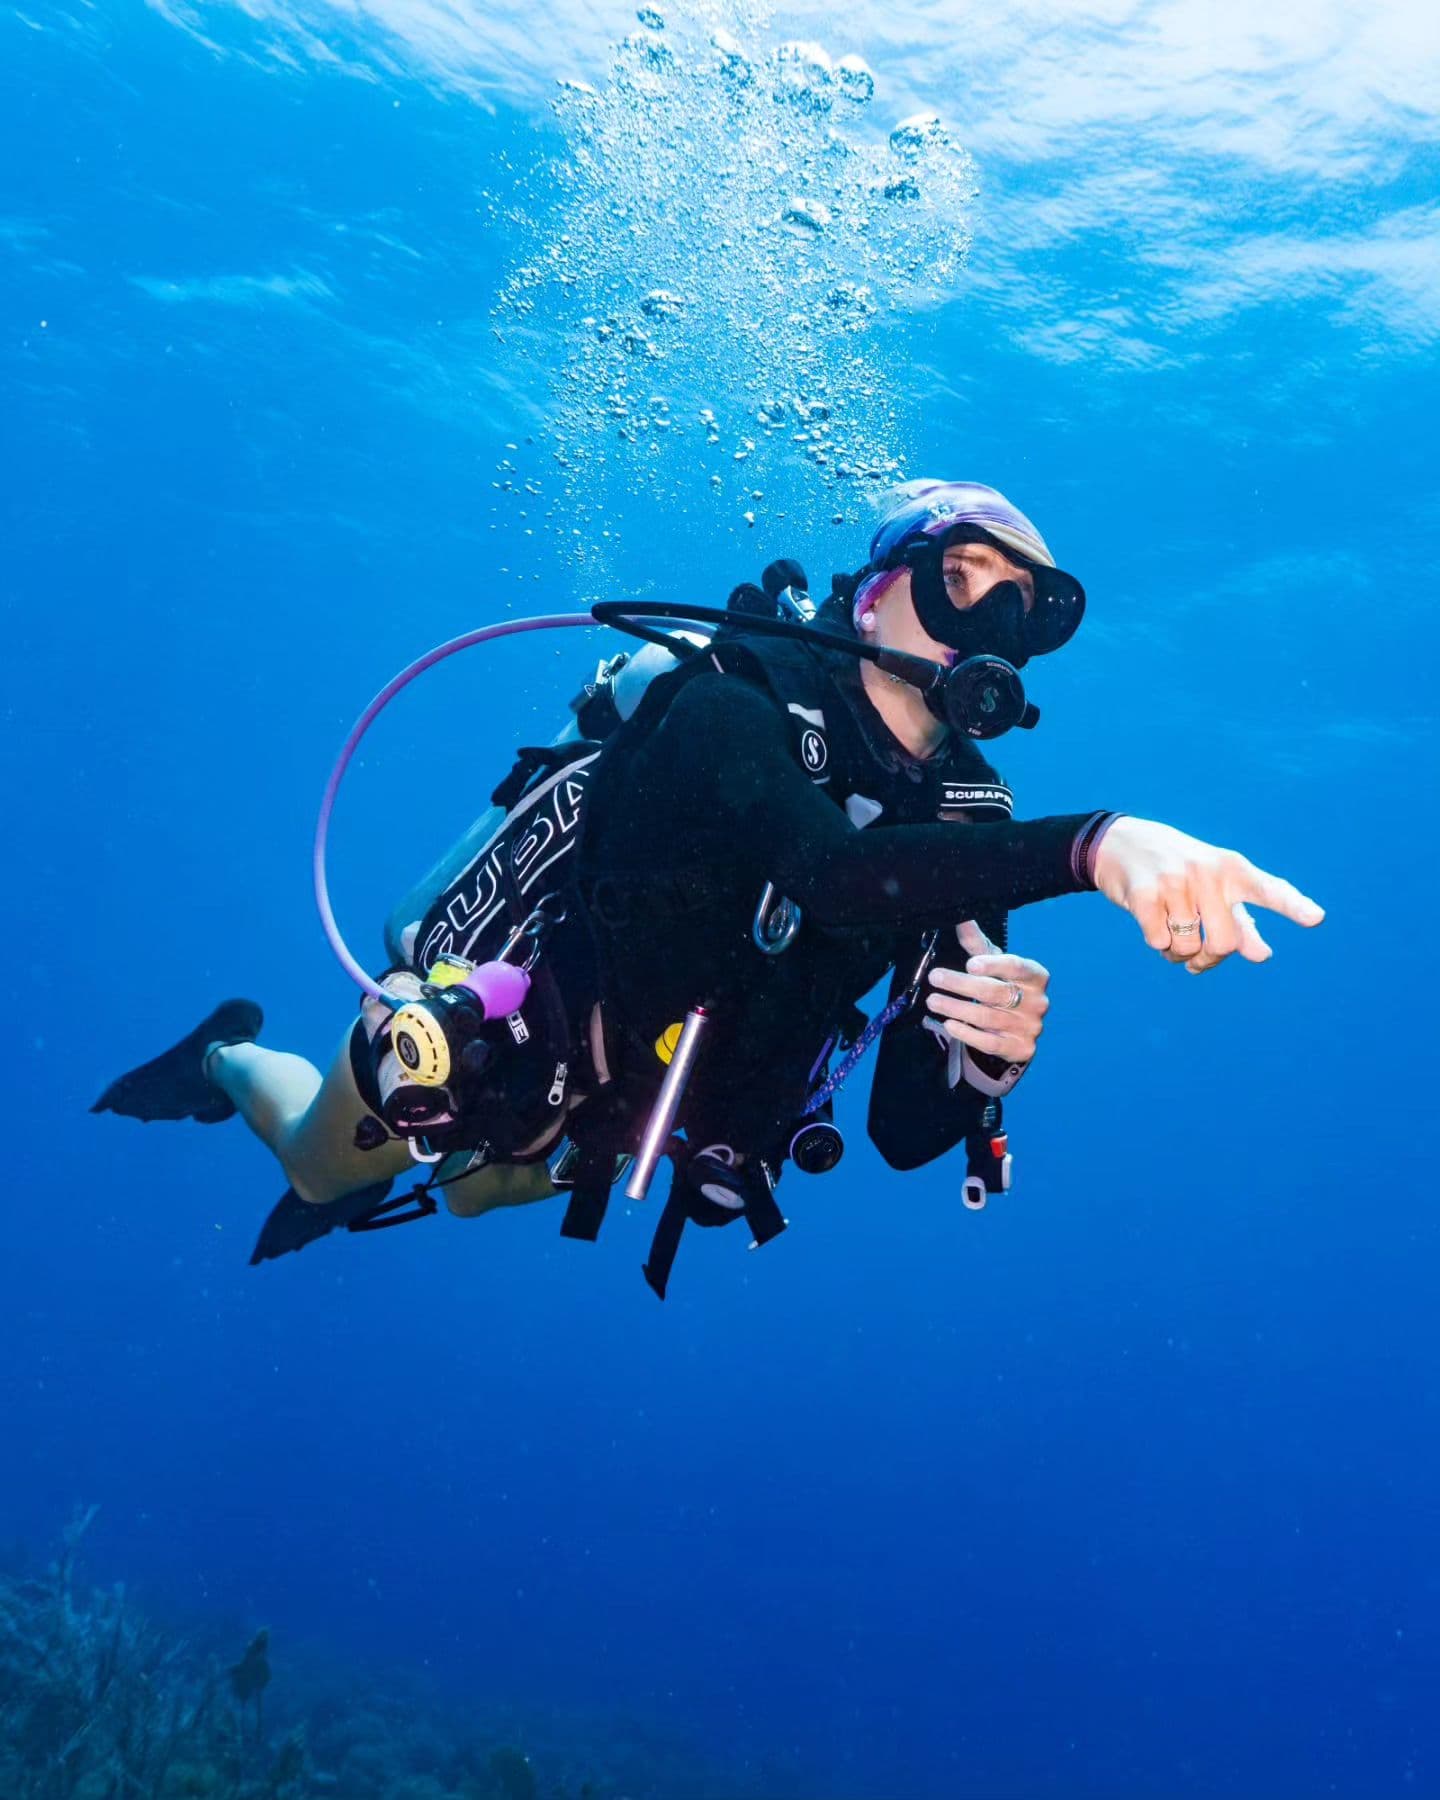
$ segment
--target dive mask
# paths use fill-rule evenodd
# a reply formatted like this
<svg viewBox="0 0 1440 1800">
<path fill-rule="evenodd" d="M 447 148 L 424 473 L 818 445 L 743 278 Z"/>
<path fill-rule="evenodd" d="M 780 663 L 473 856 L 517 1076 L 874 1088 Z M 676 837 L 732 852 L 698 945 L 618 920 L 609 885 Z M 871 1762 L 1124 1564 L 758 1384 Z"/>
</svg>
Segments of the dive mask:
<svg viewBox="0 0 1440 1800">
<path fill-rule="evenodd" d="M 919 622 L 928 635 L 964 658 L 976 656 L 999 658 L 1018 670 L 1032 657 L 1062 648 L 1078 628 L 1085 610 L 1085 590 L 1073 576 L 1052 566 L 1025 559 L 978 527 L 962 525 L 937 538 L 921 538 L 903 547 L 897 561 L 910 569 L 912 599 Z M 1027 612 L 1023 591 L 1016 580 L 1002 580 L 970 607 L 956 606 L 945 584 L 944 555 L 948 546 L 969 542 L 989 543 L 1013 562 L 1022 562 L 1033 578 L 1035 602 Z"/>
</svg>

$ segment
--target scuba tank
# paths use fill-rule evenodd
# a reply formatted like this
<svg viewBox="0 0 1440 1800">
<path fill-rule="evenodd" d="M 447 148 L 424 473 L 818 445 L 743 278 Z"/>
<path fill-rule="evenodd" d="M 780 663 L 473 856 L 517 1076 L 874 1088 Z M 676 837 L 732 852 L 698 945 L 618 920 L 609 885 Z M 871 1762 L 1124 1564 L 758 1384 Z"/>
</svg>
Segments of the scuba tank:
<svg viewBox="0 0 1440 1800">
<path fill-rule="evenodd" d="M 602 742 L 635 713 L 652 681 L 678 666 L 678 655 L 657 644 L 645 644 L 634 652 L 621 652 L 599 661 L 594 674 L 569 703 L 572 717 L 544 748 L 558 755 L 584 744 Z M 419 926 L 435 896 L 449 887 L 487 842 L 495 838 L 520 792 L 503 783 L 490 807 L 478 817 L 458 841 L 395 906 L 385 924 L 384 939 L 388 956 L 397 965 L 410 964 L 416 952 Z M 673 634 L 698 649 L 709 643 L 709 636 L 692 630 Z M 537 758 L 535 768 L 545 766 Z"/>
<path fill-rule="evenodd" d="M 538 1136 L 565 1096 L 568 1055 L 552 1003 L 541 1026 L 526 1014 L 531 978 L 552 930 L 565 919 L 559 896 L 551 893 L 486 961 L 471 944 L 491 936 L 484 919 L 514 912 L 518 895 L 502 893 L 537 819 L 553 863 L 566 826 L 540 792 L 546 777 L 586 780 L 589 760 L 636 713 L 655 679 L 678 668 L 682 653 L 702 652 L 726 626 L 678 631 L 603 660 L 570 703 L 571 720 L 545 745 L 523 749 L 484 813 L 396 907 L 385 924 L 385 944 L 396 971 L 385 979 L 386 1000 L 369 999 L 362 1008 L 373 1091 L 367 1096 L 393 1136 L 407 1138 L 418 1158 L 481 1138 L 498 1155 Z M 803 567 L 788 558 L 767 566 L 760 586 L 744 583 L 731 593 L 724 617 L 742 631 L 767 618 L 802 627 L 815 617 Z M 784 949 L 798 924 L 798 912 L 768 891 L 757 914 L 757 939 L 771 955 Z M 838 1159 L 839 1146 L 805 1133 L 797 1166 L 819 1169 Z M 435 912 L 438 897 L 464 890 L 465 932 Z M 567 822 L 578 820 L 578 799 Z"/>
<path fill-rule="evenodd" d="M 603 743 L 636 712 L 654 680 L 678 667 L 681 656 L 661 642 L 646 642 L 637 649 L 600 659 L 593 675 L 568 704 L 572 717 L 544 748 L 557 753 L 584 742 Z M 496 836 L 519 792 L 509 793 L 503 783 L 496 801 L 478 817 L 458 841 L 396 905 L 385 924 L 386 952 L 396 965 L 411 963 L 416 951 L 418 927 L 435 895 L 445 890 L 485 844 Z M 808 593 L 806 573 L 798 562 L 787 558 L 770 563 L 762 574 L 762 585 L 740 583 L 728 597 L 726 612 L 741 629 L 756 619 L 779 620 L 796 627 L 812 623 L 818 610 Z M 718 627 L 670 631 L 669 639 L 699 652 L 707 646 Z"/>
<path fill-rule="evenodd" d="M 314 867 L 317 905 L 337 958 L 366 994 L 356 1079 L 372 1115 L 360 1127 L 374 1142 L 397 1136 L 422 1163 L 474 1148 L 484 1161 L 536 1163 L 553 1154 L 570 1112 L 570 1066 L 583 1067 L 589 1054 L 577 1020 L 592 1020 L 584 986 L 557 983 L 552 963 L 580 933 L 550 941 L 565 917 L 565 873 L 554 868 L 575 845 L 590 766 L 621 727 L 635 716 L 655 681 L 701 653 L 725 635 L 804 643 L 849 654 L 916 688 L 967 737 L 993 735 L 993 704 L 970 718 L 977 668 L 937 662 L 824 629 L 800 565 L 785 559 L 732 591 L 726 608 L 601 602 L 587 614 L 551 615 L 479 628 L 428 653 L 390 681 L 354 726 L 329 781 L 316 833 Z M 387 702 L 438 660 L 492 639 L 535 630 L 590 627 L 611 624 L 644 640 L 639 649 L 603 660 L 570 705 L 572 717 L 547 745 L 523 749 L 488 810 L 389 917 L 385 941 L 396 968 L 381 987 L 357 964 L 338 932 L 325 881 L 325 850 L 335 795 L 360 739 Z M 804 1173 L 822 1174 L 839 1162 L 845 1144 L 831 1117 L 830 1097 L 901 1006 L 914 1003 L 907 992 L 851 1041 L 833 1038 L 810 1077 L 821 1077 L 791 1131 L 787 1159 Z M 619 1159 L 636 1146 L 626 1141 L 591 1145 L 595 1167 L 574 1189 L 568 1234 L 590 1236 Z M 674 1104 L 667 1111 L 656 1101 L 626 1193 L 642 1198 L 655 1163 L 668 1149 L 688 1067 L 666 1073 Z M 798 909 L 767 886 L 755 915 L 753 941 L 765 955 L 782 954 L 799 927 Z M 762 1242 L 784 1224 L 758 1185 L 742 1208 Z M 798 754 L 813 778 L 825 759 L 811 760 L 802 741 Z M 826 1055 L 846 1050 L 833 1074 L 824 1073 Z M 837 577 L 833 599 L 843 603 L 849 578 Z M 1033 724 L 1034 709 L 1010 723 Z M 588 1079 L 575 1098 L 592 1093 Z"/>
</svg>

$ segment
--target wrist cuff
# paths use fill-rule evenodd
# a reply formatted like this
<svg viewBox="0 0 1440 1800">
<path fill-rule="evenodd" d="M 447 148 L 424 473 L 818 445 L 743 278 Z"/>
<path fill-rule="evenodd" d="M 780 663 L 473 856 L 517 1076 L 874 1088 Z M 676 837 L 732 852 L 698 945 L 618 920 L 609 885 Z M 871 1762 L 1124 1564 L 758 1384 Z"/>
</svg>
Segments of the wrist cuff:
<svg viewBox="0 0 1440 1800">
<path fill-rule="evenodd" d="M 1113 811 L 1101 811 L 1091 816 L 1076 835 L 1071 845 L 1071 872 L 1078 886 L 1092 891 L 1096 888 L 1095 873 L 1095 862 L 1100 844 L 1111 826 L 1124 815 Z"/>
</svg>

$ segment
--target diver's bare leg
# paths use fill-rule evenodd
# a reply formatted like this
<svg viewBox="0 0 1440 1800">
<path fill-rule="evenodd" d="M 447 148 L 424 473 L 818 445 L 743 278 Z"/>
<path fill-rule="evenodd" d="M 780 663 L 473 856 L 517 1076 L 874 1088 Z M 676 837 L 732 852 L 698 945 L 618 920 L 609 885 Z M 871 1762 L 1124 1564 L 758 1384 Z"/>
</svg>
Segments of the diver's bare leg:
<svg viewBox="0 0 1440 1800">
<path fill-rule="evenodd" d="M 319 1205 L 404 1173 L 414 1166 L 404 1143 L 393 1140 L 373 1150 L 360 1152 L 354 1145 L 355 1126 L 369 1112 L 354 1083 L 347 1036 L 326 1076 L 303 1057 L 247 1043 L 218 1047 L 210 1053 L 206 1067 L 210 1080 L 227 1094 L 252 1130 L 278 1158 L 290 1185 L 303 1200 Z"/>
</svg>

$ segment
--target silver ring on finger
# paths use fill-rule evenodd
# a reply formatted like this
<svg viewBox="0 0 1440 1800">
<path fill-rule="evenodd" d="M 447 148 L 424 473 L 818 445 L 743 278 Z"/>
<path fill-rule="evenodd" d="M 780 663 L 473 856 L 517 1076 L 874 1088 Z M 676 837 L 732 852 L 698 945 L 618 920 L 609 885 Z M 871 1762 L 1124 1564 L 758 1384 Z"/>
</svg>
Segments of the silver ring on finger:
<svg viewBox="0 0 1440 1800">
<path fill-rule="evenodd" d="M 1198 916 L 1189 921 L 1179 921 L 1167 917 L 1167 925 L 1172 935 L 1176 937 L 1190 936 L 1199 933 L 1202 919 Z"/>
<path fill-rule="evenodd" d="M 1024 989 L 1017 983 L 1011 982 L 1007 984 L 1010 991 L 1010 996 L 1002 1010 L 1016 1010 L 1022 1003 L 1024 996 Z"/>
</svg>

